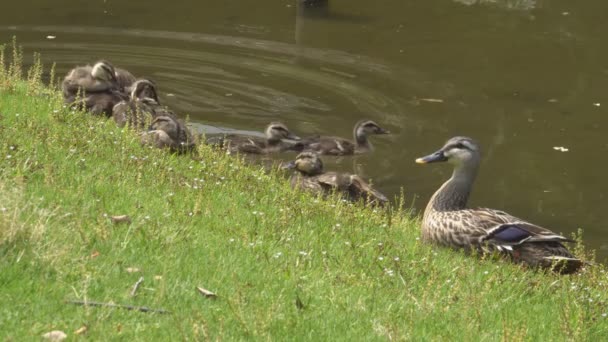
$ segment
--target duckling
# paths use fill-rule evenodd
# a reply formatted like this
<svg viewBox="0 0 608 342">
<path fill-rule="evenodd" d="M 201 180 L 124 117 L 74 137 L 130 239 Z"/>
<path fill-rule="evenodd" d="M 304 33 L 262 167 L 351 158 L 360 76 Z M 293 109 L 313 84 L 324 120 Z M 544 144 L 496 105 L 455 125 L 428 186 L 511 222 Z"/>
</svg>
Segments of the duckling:
<svg viewBox="0 0 608 342">
<path fill-rule="evenodd" d="M 319 194 L 328 194 L 335 191 L 344 195 L 351 201 L 356 201 L 363 199 L 366 203 L 370 203 L 382 205 L 389 201 L 383 194 L 376 190 L 363 179 L 359 176 L 354 174 L 333 172 L 324 172 L 321 158 L 314 152 L 302 152 L 294 160 L 283 167 L 299 171 L 290 178 L 292 188 L 298 188 L 310 191 Z"/>
<path fill-rule="evenodd" d="M 157 116 L 152 122 L 149 128 L 149 131 L 142 134 L 141 139 L 141 143 L 144 145 L 151 145 L 160 148 L 168 148 L 174 152 L 182 153 L 193 150 L 196 145 L 196 140 L 188 127 L 178 119 L 172 116 Z"/>
<path fill-rule="evenodd" d="M 156 117 L 163 116 L 170 116 L 176 118 L 175 114 L 167 108 L 160 105 L 157 94 L 156 86 L 153 81 L 145 79 L 141 79 L 134 82 L 131 89 L 130 99 L 121 101 L 114 106 L 112 110 L 112 116 L 119 127 L 123 127 L 128 123 L 131 127 L 142 128 Z"/>
<path fill-rule="evenodd" d="M 331 155 L 350 155 L 368 152 L 374 149 L 368 138 L 369 134 L 389 134 L 389 131 L 381 127 L 373 121 L 369 120 L 361 120 L 355 124 L 353 131 L 354 141 L 352 141 L 338 137 L 334 137 L 318 136 L 306 138 L 296 145 L 305 151 L 313 151 L 320 154 Z"/>
<path fill-rule="evenodd" d="M 104 113 L 111 116 L 113 106 L 120 101 L 127 99 L 127 95 L 123 93 L 124 87 L 118 82 L 117 73 L 112 64 L 106 61 L 99 61 L 93 66 L 87 65 L 74 68 L 67 74 L 62 83 L 63 96 L 66 103 L 73 105 L 81 104 L 86 109 L 97 115 Z M 125 70 L 121 70 L 121 80 L 127 80 L 131 75 Z M 79 94 L 83 99 L 80 101 L 76 101 Z"/>
<path fill-rule="evenodd" d="M 254 136 L 231 134 L 218 137 L 213 137 L 207 140 L 207 144 L 218 146 L 226 149 L 231 152 L 236 153 L 265 154 L 293 150 L 295 146 L 294 142 L 285 141 L 285 139 L 294 140 L 300 140 L 300 138 L 292 133 L 285 125 L 279 122 L 272 122 L 267 127 L 265 131 L 265 138 Z"/>
</svg>

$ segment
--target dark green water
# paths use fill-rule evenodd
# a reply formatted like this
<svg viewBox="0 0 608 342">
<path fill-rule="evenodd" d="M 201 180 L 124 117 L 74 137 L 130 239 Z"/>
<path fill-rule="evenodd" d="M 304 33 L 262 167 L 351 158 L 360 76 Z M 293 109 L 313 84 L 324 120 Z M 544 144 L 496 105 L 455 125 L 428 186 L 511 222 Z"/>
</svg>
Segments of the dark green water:
<svg viewBox="0 0 608 342">
<path fill-rule="evenodd" d="M 484 149 L 483 163 L 470 205 L 496 207 L 566 234 L 583 227 L 588 244 L 604 259 L 608 254 L 608 179 L 608 138 L 605 132 L 608 127 L 608 26 L 606 1 L 498 0 L 386 0 L 382 1 L 332 0 L 329 8 L 310 11 L 299 8 L 294 0 L 256 1 L 124 1 L 31 0 L 5 1 L 0 7 L 0 42 L 8 42 L 15 34 L 28 53 L 40 51 L 46 63 L 56 62 L 61 75 L 73 66 L 104 58 L 141 76 L 152 78 L 158 82 L 164 102 L 179 112 L 188 114 L 200 129 L 225 128 L 260 131 L 269 121 L 282 120 L 300 136 L 315 133 L 350 136 L 353 123 L 362 118 L 371 118 L 392 131 L 392 135 L 375 138 L 375 154 L 338 160 L 325 158 L 328 168 L 358 172 L 370 178 L 387 195 L 398 194 L 402 186 L 414 207 L 420 209 L 451 171 L 447 165 L 417 166 L 413 159 L 436 149 L 451 135 L 469 135 L 480 141 Z M 556 151 L 556 145 L 568 148 L 567 152 Z"/>
</svg>

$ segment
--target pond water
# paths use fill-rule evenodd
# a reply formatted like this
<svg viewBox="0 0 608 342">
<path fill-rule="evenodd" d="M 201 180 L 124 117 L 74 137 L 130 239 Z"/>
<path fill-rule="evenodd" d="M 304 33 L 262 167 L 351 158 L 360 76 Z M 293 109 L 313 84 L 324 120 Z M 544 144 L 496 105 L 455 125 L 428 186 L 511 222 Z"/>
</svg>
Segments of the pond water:
<svg viewBox="0 0 608 342">
<path fill-rule="evenodd" d="M 478 140 L 483 146 L 483 164 L 469 205 L 500 208 L 566 235 L 582 227 L 588 244 L 597 250 L 601 258 L 608 256 L 608 177 L 608 138 L 605 131 L 608 127 L 608 86 L 607 1 L 601 0 L 578 2 L 562 0 L 329 0 L 328 7 L 306 8 L 293 0 L 257 1 L 218 0 L 198 1 L 160 1 L 70 0 L 32 0 L 3 2 L 0 14 L 0 42 L 8 42 L 15 34 L 29 56 L 38 50 L 47 66 L 54 61 L 61 76 L 73 66 L 105 58 L 139 76 L 152 78 L 158 83 L 164 103 L 180 113 L 187 114 L 198 129 L 214 132 L 229 129 L 260 131 L 270 121 L 284 121 L 298 136 L 318 133 L 351 137 L 353 124 L 361 118 L 373 119 L 393 133 L 387 136 L 373 137 L 376 152 L 355 158 L 324 158 L 328 169 L 354 171 L 372 179 L 379 189 L 389 196 L 398 195 L 402 187 L 409 203 L 417 210 L 423 209 L 427 200 L 452 171 L 448 165 L 415 165 L 414 159 L 438 149 L 451 135 L 468 135 Z"/>
</svg>

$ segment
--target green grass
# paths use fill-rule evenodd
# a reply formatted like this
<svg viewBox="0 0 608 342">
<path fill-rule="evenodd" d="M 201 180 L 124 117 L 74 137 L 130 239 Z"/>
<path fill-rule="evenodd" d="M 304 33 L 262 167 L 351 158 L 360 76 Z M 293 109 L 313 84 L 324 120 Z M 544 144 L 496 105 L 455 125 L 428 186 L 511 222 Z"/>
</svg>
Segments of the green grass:
<svg viewBox="0 0 608 342">
<path fill-rule="evenodd" d="M 504 340 L 605 340 L 608 335 L 608 273 L 602 265 L 588 267 L 578 275 L 562 276 L 527 269 L 499 260 L 485 260 L 419 243 L 419 220 L 398 209 L 374 210 L 332 199 L 322 200 L 291 190 L 280 171 L 270 171 L 202 146 L 192 157 L 140 146 L 136 133 L 115 127 L 113 122 L 65 109 L 57 91 L 40 83 L 41 66 L 36 64 L 25 78 L 21 78 L 20 53 L 14 53 L 17 63 L 6 64 L 3 54 L 0 80 L 0 340 L 36 340 L 50 330 L 63 330 L 70 338 L 154 340 Z M 68 304 L 67 300 L 86 300 L 142 306 L 168 310 L 169 314 L 144 313 L 116 308 L 85 307 Z M 217 299 L 204 298 L 195 289 L 198 285 L 217 293 Z M 130 215 L 131 224 L 112 224 L 112 215 Z M 129 292 L 140 276 L 145 279 L 134 298 Z M 79 335 L 74 332 L 85 325 L 88 329 Z"/>
</svg>

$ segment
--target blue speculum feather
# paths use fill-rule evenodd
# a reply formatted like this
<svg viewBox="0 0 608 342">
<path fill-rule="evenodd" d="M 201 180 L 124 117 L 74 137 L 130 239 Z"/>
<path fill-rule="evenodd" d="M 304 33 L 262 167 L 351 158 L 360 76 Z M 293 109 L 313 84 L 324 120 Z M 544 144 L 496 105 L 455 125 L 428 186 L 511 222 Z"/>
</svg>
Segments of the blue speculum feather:
<svg viewBox="0 0 608 342">
<path fill-rule="evenodd" d="M 526 238 L 531 236 L 530 232 L 524 229 L 523 229 L 516 225 L 507 225 L 500 228 L 495 232 L 491 235 L 494 239 L 503 241 L 508 242 L 518 242 Z"/>
</svg>

